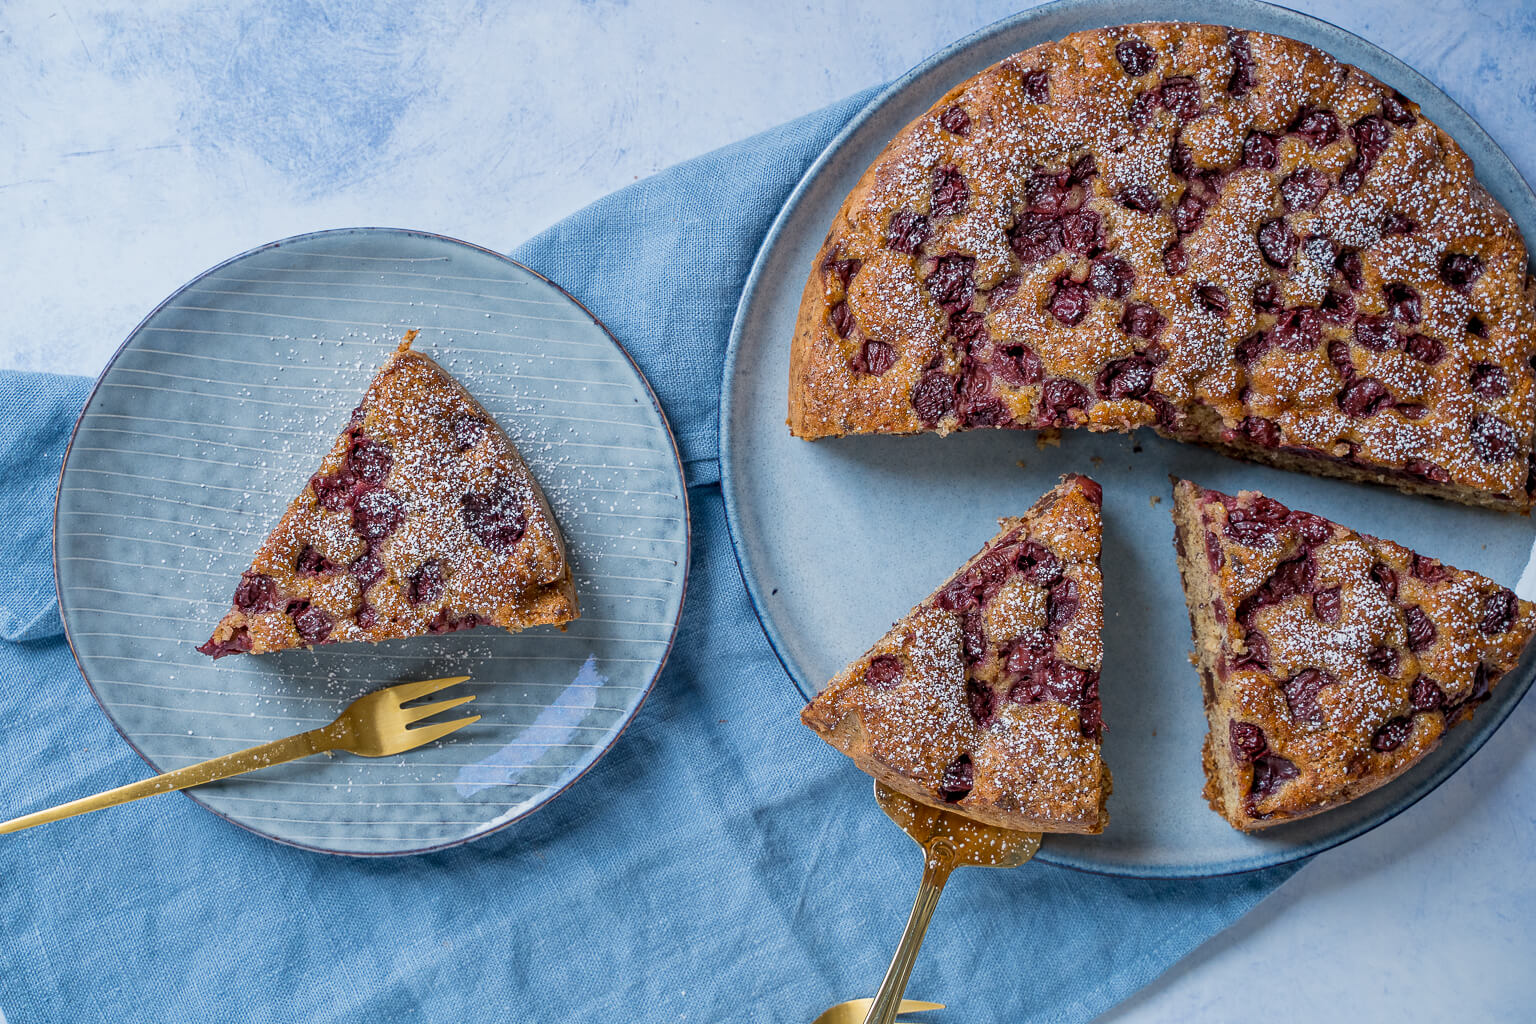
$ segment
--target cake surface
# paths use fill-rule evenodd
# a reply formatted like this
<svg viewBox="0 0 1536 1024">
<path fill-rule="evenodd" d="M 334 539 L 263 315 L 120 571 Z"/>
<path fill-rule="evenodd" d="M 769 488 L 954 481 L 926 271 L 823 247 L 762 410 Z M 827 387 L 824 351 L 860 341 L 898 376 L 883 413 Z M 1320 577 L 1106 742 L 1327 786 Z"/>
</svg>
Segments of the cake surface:
<svg viewBox="0 0 1536 1024">
<path fill-rule="evenodd" d="M 797 437 L 1015 427 L 1125 431 L 1148 425 L 1165 435 L 1285 468 L 1378 482 L 1475 504 L 1522 510 L 1530 507 L 1536 319 L 1526 249 L 1511 218 L 1475 179 L 1471 160 L 1409 100 L 1361 71 L 1293 39 L 1200 24 L 1158 23 L 1086 31 L 1015 55 L 962 82 L 898 135 L 862 177 L 835 218 L 805 286 L 791 354 L 788 424 Z"/>
<path fill-rule="evenodd" d="M 1103 806 L 1112 782 L 1099 754 L 1102 725 L 1098 683 L 1102 657 L 1102 585 L 1098 562 L 1102 535 L 1100 487 L 1085 476 L 1067 476 L 1023 517 L 1000 520 L 1001 532 L 944 584 L 838 676 L 802 712 L 802 721 L 871 775 L 916 800 L 994 825 L 1027 831 L 1098 833 L 1108 820 Z"/>
<path fill-rule="evenodd" d="M 561 534 L 537 481 L 508 437 L 472 396 L 431 358 L 410 350 L 412 331 L 374 379 L 320 467 L 260 547 L 236 589 L 232 606 L 200 651 L 215 657 L 349 641 L 376 641 L 494 625 L 513 631 L 540 624 L 564 624 L 580 613 Z"/>
<path fill-rule="evenodd" d="M 1446 566 L 1389 541 L 1367 536 L 1247 490 L 1234 497 L 1179 480 L 1175 488 L 1176 550 L 1190 613 L 1197 665 L 1210 729 L 1205 742 L 1206 797 L 1213 808 L 1238 829 L 1253 830 L 1316 814 L 1367 793 L 1401 774 L 1435 749 L 1446 731 L 1467 718 L 1503 675 L 1516 665 L 1536 626 L 1536 607 L 1486 577 Z"/>
</svg>

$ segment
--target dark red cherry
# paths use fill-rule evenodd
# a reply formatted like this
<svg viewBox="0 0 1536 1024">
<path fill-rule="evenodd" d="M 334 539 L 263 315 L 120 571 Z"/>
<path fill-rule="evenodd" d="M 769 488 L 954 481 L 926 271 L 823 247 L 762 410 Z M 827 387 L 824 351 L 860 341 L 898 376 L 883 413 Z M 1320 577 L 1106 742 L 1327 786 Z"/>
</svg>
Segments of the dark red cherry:
<svg viewBox="0 0 1536 1024">
<path fill-rule="evenodd" d="M 903 673 L 903 666 L 898 658 L 887 655 L 874 657 L 866 668 L 863 678 L 865 685 L 878 690 L 890 689 L 899 682 Z"/>
<path fill-rule="evenodd" d="M 928 218 L 911 210 L 901 210 L 892 216 L 886 241 L 887 246 L 892 250 L 909 255 L 916 255 L 927 240 L 931 230 Z"/>
<path fill-rule="evenodd" d="M 1132 77 L 1140 77 L 1151 71 L 1156 63 L 1156 52 L 1146 41 L 1133 37 L 1117 44 L 1115 48 L 1115 56 L 1126 73 Z"/>
<path fill-rule="evenodd" d="M 513 549 L 526 531 L 527 519 L 520 496 L 505 486 L 495 485 L 485 491 L 466 494 L 461 500 L 461 519 L 472 536 L 482 545 L 494 551 L 503 552 Z"/>
</svg>

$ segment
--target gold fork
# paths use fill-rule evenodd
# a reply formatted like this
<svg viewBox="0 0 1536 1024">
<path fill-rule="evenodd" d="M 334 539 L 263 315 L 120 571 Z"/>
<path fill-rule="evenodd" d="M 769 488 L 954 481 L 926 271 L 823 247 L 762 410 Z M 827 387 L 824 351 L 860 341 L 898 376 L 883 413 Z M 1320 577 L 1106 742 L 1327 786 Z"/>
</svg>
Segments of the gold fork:
<svg viewBox="0 0 1536 1024">
<path fill-rule="evenodd" d="M 1040 846 L 1041 835 L 984 824 L 954 813 L 923 805 L 875 780 L 874 787 L 876 802 L 884 813 L 925 850 L 924 868 L 918 894 L 897 950 L 874 1000 L 863 1001 L 867 1007 L 862 1017 L 850 1015 L 837 1019 L 875 1024 L 892 1024 L 898 1013 L 907 1011 L 901 999 L 927 928 L 949 876 L 955 868 L 967 865 L 1000 868 L 1016 867 L 1031 859 Z"/>
<path fill-rule="evenodd" d="M 154 795 L 180 790 L 323 752 L 343 750 L 370 758 L 402 753 L 438 739 L 479 720 L 479 715 L 409 729 L 410 724 L 476 699 L 471 695 L 408 708 L 405 704 L 471 678 L 460 676 L 394 685 L 365 695 L 354 701 L 330 724 L 307 732 L 246 749 L 0 823 L 0 833 L 8 833 Z"/>
<path fill-rule="evenodd" d="M 834 1005 L 821 1013 L 811 1024 L 861 1024 L 874 1001 L 873 997 L 850 1000 Z M 913 1013 L 945 1008 L 943 1004 L 903 999 L 899 1004 L 897 1013 Z M 916 1022 L 905 1022 L 897 1020 L 894 1024 L 916 1024 Z"/>
</svg>

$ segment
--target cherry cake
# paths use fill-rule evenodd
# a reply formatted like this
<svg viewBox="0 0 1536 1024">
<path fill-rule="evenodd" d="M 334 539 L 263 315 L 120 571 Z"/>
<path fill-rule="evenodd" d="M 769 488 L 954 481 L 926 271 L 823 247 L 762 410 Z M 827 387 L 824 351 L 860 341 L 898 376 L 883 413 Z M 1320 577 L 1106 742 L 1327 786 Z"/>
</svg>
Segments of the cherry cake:
<svg viewBox="0 0 1536 1024">
<path fill-rule="evenodd" d="M 1409 100 L 1369 75 L 1294 39 L 1201 24 L 1157 23 L 1092 30 L 1019 53 L 959 84 L 894 139 L 862 177 L 836 216 L 806 282 L 791 354 L 788 426 L 799 437 L 995 428 L 1129 430 L 1148 425 L 1164 435 L 1280 467 L 1382 483 L 1480 505 L 1522 510 L 1532 505 L 1533 373 L 1536 321 L 1526 248 L 1510 216 L 1475 179 L 1471 159 Z"/>
<path fill-rule="evenodd" d="M 1028 831 L 1098 833 L 1108 820 L 1103 806 L 1112 781 L 1100 755 L 1102 723 L 1098 686 L 1102 654 L 1101 489 L 1084 476 L 1067 476 L 1023 517 L 1000 520 L 1001 532 L 944 584 L 838 676 L 801 712 L 804 723 L 877 779 L 919 801 L 995 825 Z"/>
<path fill-rule="evenodd" d="M 562 624 L 579 616 L 577 599 L 561 535 L 539 485 L 512 442 L 479 403 L 431 358 L 411 350 L 412 331 L 376 376 L 328 455 L 259 549 L 235 591 L 232 608 L 200 651 L 215 657 L 349 641 L 377 641 L 492 625 L 515 631 L 538 624 Z"/>
<path fill-rule="evenodd" d="M 1434 750 L 1447 730 L 1470 716 L 1503 674 L 1514 667 L 1536 627 L 1536 608 L 1497 583 L 1246 490 L 1233 497 L 1180 480 L 1175 487 L 1176 552 L 1182 575 L 1209 727 L 1204 750 L 1207 800 L 1237 829 L 1257 830 L 1336 807 L 1390 781 Z"/>
</svg>

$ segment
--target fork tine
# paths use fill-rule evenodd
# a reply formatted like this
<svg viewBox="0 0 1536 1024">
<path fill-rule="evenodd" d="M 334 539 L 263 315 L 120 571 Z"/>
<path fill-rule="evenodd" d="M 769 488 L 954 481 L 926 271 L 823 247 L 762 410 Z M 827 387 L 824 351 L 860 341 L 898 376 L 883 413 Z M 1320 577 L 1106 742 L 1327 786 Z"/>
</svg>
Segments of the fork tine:
<svg viewBox="0 0 1536 1024">
<path fill-rule="evenodd" d="M 386 692 L 401 704 L 423 697 L 452 685 L 469 680 L 468 675 L 453 677 L 447 677 L 410 683 L 399 684 L 387 688 Z"/>
<path fill-rule="evenodd" d="M 475 715 L 464 718 L 417 728 L 413 728 L 404 730 L 405 736 L 411 741 L 411 745 L 403 749 L 410 750 L 442 738 L 463 727 L 474 723 L 480 720 L 481 716 Z"/>
<path fill-rule="evenodd" d="M 441 701 L 430 704 L 402 709 L 407 724 L 419 721 L 423 719 L 474 700 L 476 695 L 471 694 L 458 698 Z"/>
</svg>

